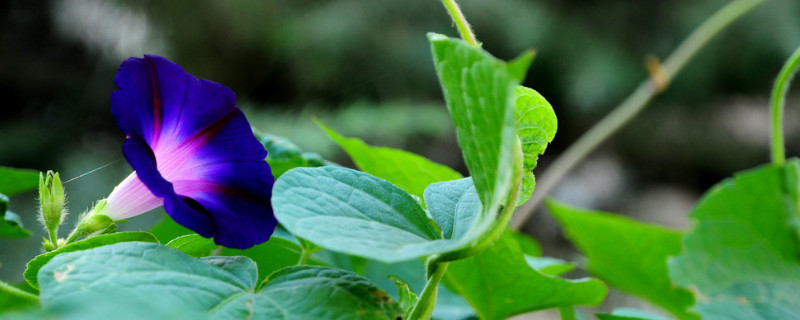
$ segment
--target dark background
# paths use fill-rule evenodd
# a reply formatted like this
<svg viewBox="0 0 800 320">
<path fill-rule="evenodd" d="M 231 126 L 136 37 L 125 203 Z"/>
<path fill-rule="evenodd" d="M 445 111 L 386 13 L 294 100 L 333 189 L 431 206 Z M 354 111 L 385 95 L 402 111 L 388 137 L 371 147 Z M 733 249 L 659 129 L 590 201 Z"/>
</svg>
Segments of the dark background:
<svg viewBox="0 0 800 320">
<path fill-rule="evenodd" d="M 285 136 L 307 150 L 348 165 L 348 160 L 310 120 L 315 115 L 344 134 L 361 137 L 370 143 L 408 149 L 465 172 L 432 65 L 426 32 L 458 36 L 443 6 L 437 0 L 109 1 L 93 0 L 19 1 L 0 2 L 0 165 L 62 172 L 65 181 L 110 163 L 102 169 L 65 184 L 73 219 L 105 195 L 131 171 L 120 152 L 123 138 L 108 109 L 116 69 L 125 58 L 149 53 L 162 55 L 182 65 L 189 73 L 224 84 L 236 91 L 238 103 L 258 130 Z M 596 151 L 555 189 L 553 196 L 570 204 L 621 213 L 677 228 L 689 227 L 686 215 L 702 192 L 731 173 L 769 162 L 768 99 L 773 80 L 786 58 L 800 43 L 800 1 L 770 0 L 728 28 L 697 55 L 662 96 L 634 121 Z M 462 0 L 461 5 L 484 48 L 499 58 L 510 59 L 530 47 L 539 52 L 524 84 L 539 91 L 551 102 L 559 118 L 559 132 L 535 172 L 540 174 L 559 153 L 628 95 L 647 75 L 643 62 L 648 53 L 664 59 L 693 28 L 729 1 L 523 0 Z M 18 282 L 24 262 L 37 253 L 40 233 L 23 240 L 0 239 L 0 278 Z M 524 229 L 543 242 L 546 254 L 575 260 L 576 252 L 562 239 L 559 228 L 544 212 L 538 212 Z M 786 115 L 787 155 L 800 154 L 798 91 L 792 90 Z M 35 222 L 35 193 L 12 197 L 11 209 L 21 215 L 29 228 L 41 233 Z M 123 228 L 141 230 L 158 219 L 158 213 L 135 218 Z"/>
</svg>

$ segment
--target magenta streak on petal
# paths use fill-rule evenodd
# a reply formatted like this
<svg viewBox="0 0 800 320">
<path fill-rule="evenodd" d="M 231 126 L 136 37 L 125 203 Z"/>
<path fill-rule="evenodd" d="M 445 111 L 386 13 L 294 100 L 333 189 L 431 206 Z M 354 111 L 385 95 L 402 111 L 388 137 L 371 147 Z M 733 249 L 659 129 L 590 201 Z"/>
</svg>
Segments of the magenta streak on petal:
<svg viewBox="0 0 800 320">
<path fill-rule="evenodd" d="M 164 179 L 171 181 L 182 179 L 195 179 L 200 178 L 203 166 L 209 164 L 202 159 L 195 157 L 199 150 L 221 129 L 235 116 L 234 109 L 224 116 L 196 134 L 180 143 L 173 141 L 165 141 L 157 147 L 153 148 L 158 169 Z"/>
<path fill-rule="evenodd" d="M 161 102 L 158 87 L 156 81 L 156 72 L 153 63 L 146 55 L 143 59 L 149 66 L 151 71 L 151 79 L 153 91 L 153 104 L 154 108 L 153 113 L 153 132 L 151 138 L 151 147 L 156 148 L 160 137 L 161 128 L 162 124 L 161 119 L 162 113 Z"/>
<path fill-rule="evenodd" d="M 141 214 L 159 207 L 163 205 L 163 199 L 154 195 L 142 182 L 134 172 L 129 175 L 125 180 L 115 187 L 107 199 L 106 207 L 101 213 L 106 215 L 115 220 L 126 219 Z"/>
</svg>

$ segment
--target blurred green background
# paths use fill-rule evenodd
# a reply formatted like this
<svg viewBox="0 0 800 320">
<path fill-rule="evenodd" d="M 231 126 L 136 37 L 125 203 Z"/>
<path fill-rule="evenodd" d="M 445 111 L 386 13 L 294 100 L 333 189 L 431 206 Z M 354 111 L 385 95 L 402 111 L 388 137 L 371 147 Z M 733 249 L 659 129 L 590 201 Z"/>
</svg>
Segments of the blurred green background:
<svg viewBox="0 0 800 320">
<path fill-rule="evenodd" d="M 0 121 L 0 165 L 60 171 L 66 181 L 109 163 L 106 167 L 65 184 L 73 219 L 107 193 L 131 171 L 120 151 L 124 136 L 117 128 L 108 108 L 116 69 L 125 58 L 149 53 L 162 55 L 182 65 L 190 74 L 223 83 L 236 91 L 239 104 L 257 129 L 289 138 L 303 148 L 343 164 L 350 163 L 311 121 L 314 115 L 345 135 L 358 136 L 373 144 L 404 148 L 465 172 L 432 65 L 426 32 L 458 36 L 448 15 L 438 0 L 106 1 L 101 0 L 15 1 L 0 2 L 0 95 L 4 99 Z M 556 188 L 552 196 L 575 205 L 617 212 L 673 227 L 687 228 L 686 213 L 705 189 L 734 172 L 768 162 L 768 97 L 774 77 L 787 57 L 800 43 L 800 1 L 770 0 L 727 29 L 698 54 L 661 97 L 632 124 L 602 146 Z M 484 48 L 499 58 L 510 59 L 530 47 L 539 52 L 524 84 L 539 91 L 551 102 L 559 118 L 559 132 L 535 172 L 542 173 L 558 154 L 627 96 L 648 75 L 642 61 L 650 53 L 663 59 L 694 27 L 729 1 L 523 0 L 461 0 L 462 7 Z M 42 233 L 35 222 L 36 194 L 28 193 L 11 198 L 11 207 L 36 234 L 28 239 L 0 239 L 0 279 L 18 281 L 25 262 L 37 253 Z M 525 230 L 544 242 L 545 254 L 575 260 L 576 252 L 562 239 L 559 227 L 541 211 L 531 219 Z M 800 90 L 791 91 L 786 116 L 787 154 L 800 154 Z M 159 213 L 134 218 L 122 229 L 143 229 L 159 219 Z M 612 294 L 609 304 L 638 306 L 636 302 Z"/>
</svg>

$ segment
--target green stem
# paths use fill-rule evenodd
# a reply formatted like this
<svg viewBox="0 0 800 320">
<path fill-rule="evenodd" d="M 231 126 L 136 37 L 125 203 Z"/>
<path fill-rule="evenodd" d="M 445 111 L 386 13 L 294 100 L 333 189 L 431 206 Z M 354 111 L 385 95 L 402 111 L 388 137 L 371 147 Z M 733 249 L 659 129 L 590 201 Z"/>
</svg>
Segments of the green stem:
<svg viewBox="0 0 800 320">
<path fill-rule="evenodd" d="M 782 165 L 785 161 L 785 156 L 783 130 L 782 120 L 786 94 L 793 76 L 800 67 L 800 46 L 783 66 L 776 80 L 772 91 L 771 100 L 772 136 L 772 163 L 778 165 Z"/>
<path fill-rule="evenodd" d="M 301 251 L 299 259 L 297 265 L 300 266 L 307 264 L 308 261 L 313 253 L 314 252 L 305 248 L 301 248 Z"/>
<path fill-rule="evenodd" d="M 574 308 L 570 306 L 566 306 L 568 307 L 560 307 L 558 308 L 560 316 L 562 320 L 577 320 L 577 317 Z"/>
<path fill-rule="evenodd" d="M 429 320 L 432 314 L 435 306 L 438 290 L 438 286 L 445 273 L 449 262 L 439 262 L 435 260 L 429 260 L 427 269 L 429 270 L 427 277 L 427 282 L 423 290 L 416 303 L 406 319 L 423 320 Z"/>
<path fill-rule="evenodd" d="M 531 199 L 521 208 L 519 214 L 511 221 L 511 228 L 519 229 L 561 179 L 573 168 L 596 148 L 644 109 L 651 100 L 664 89 L 669 83 L 683 68 L 690 59 L 717 34 L 734 21 L 766 0 L 736 0 L 723 7 L 697 27 L 673 52 L 660 67 L 661 78 L 655 80 L 651 77 L 645 81 L 620 105 L 582 136 L 557 158 L 537 182 L 536 190 Z"/>
<path fill-rule="evenodd" d="M 474 46 L 479 46 L 475 36 L 472 31 L 470 26 L 466 20 L 465 16 L 464 16 L 455 0 L 442 0 L 442 2 L 446 8 L 448 12 L 452 18 L 460 34 L 462 39 L 466 42 Z"/>
<path fill-rule="evenodd" d="M 58 249 L 57 232 L 58 226 L 55 226 L 57 227 L 50 229 L 49 227 L 48 229 L 50 240 L 54 248 Z"/>
<path fill-rule="evenodd" d="M 35 295 L 15 287 L 3 281 L 0 281 L 0 292 L 19 298 L 26 301 L 31 302 L 38 304 L 39 302 L 39 297 Z"/>
</svg>

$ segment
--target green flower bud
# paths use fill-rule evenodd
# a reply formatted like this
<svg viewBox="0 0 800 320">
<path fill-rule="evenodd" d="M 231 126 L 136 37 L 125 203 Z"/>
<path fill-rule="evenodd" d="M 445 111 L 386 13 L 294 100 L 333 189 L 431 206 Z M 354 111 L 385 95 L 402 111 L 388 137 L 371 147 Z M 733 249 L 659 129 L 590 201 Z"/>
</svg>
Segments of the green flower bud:
<svg viewBox="0 0 800 320">
<path fill-rule="evenodd" d="M 59 174 L 49 171 L 45 174 L 40 173 L 39 186 L 39 195 L 41 211 L 40 219 L 43 224 L 51 233 L 55 234 L 60 224 L 62 224 L 66 215 L 64 211 L 65 196 Z"/>
</svg>

